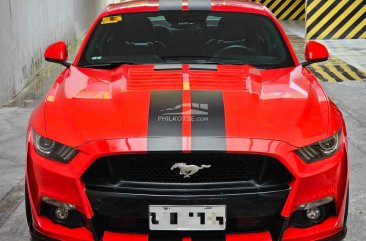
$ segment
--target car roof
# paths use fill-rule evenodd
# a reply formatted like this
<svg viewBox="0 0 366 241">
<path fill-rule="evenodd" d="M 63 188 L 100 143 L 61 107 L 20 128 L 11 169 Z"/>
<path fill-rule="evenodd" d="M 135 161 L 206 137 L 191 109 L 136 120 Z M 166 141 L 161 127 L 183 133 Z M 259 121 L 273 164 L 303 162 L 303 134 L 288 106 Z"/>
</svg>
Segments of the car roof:
<svg viewBox="0 0 366 241">
<path fill-rule="evenodd" d="M 268 9 L 259 3 L 252 2 L 248 0 L 127 0 L 120 3 L 108 5 L 103 12 L 101 16 L 106 16 L 115 14 L 133 12 L 139 12 L 171 10 L 210 10 L 217 11 L 238 12 L 242 12 L 255 13 L 264 15 L 268 15 L 269 13 Z"/>
</svg>

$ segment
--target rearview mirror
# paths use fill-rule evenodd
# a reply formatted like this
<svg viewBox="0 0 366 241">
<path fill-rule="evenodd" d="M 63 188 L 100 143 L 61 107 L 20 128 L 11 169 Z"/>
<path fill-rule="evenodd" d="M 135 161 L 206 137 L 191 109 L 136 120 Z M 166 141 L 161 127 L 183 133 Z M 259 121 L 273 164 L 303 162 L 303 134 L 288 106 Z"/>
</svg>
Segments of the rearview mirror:
<svg viewBox="0 0 366 241">
<path fill-rule="evenodd" d="M 326 47 L 322 44 L 318 42 L 314 41 L 309 41 L 306 46 L 305 52 L 305 56 L 306 62 L 302 63 L 303 66 L 307 66 L 311 64 L 319 62 L 323 62 L 329 59 L 329 53 Z"/>
<path fill-rule="evenodd" d="M 45 52 L 44 55 L 46 61 L 60 64 L 66 67 L 70 67 L 71 65 L 71 63 L 67 62 L 68 56 L 68 52 L 66 43 L 62 41 L 61 41 L 53 44 L 48 47 Z"/>
</svg>

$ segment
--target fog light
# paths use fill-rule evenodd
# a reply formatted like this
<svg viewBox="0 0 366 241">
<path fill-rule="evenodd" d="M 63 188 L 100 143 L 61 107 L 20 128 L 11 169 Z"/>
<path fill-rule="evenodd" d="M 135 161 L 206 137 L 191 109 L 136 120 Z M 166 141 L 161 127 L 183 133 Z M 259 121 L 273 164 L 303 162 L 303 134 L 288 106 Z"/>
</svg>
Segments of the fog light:
<svg viewBox="0 0 366 241">
<path fill-rule="evenodd" d="M 306 203 L 299 206 L 297 210 L 293 214 L 290 221 L 290 226 L 297 228 L 308 228 L 321 223 L 331 216 L 336 214 L 335 209 L 334 197 L 327 197 L 322 199 L 317 200 L 310 203 Z"/>
<path fill-rule="evenodd" d="M 306 212 L 306 214 L 307 218 L 311 220 L 312 221 L 316 221 L 320 218 L 322 214 L 319 208 L 310 208 L 312 209 L 308 209 Z"/>
<path fill-rule="evenodd" d="M 55 217 L 59 220 L 62 221 L 66 220 L 69 216 L 69 210 L 65 208 L 56 208 L 54 212 Z"/>
<path fill-rule="evenodd" d="M 77 228 L 85 226 L 85 221 L 86 219 L 84 215 L 78 211 L 75 205 L 56 200 L 48 197 L 43 197 L 41 207 L 41 214 L 49 218 L 53 222 L 61 225 L 68 228 Z"/>
</svg>

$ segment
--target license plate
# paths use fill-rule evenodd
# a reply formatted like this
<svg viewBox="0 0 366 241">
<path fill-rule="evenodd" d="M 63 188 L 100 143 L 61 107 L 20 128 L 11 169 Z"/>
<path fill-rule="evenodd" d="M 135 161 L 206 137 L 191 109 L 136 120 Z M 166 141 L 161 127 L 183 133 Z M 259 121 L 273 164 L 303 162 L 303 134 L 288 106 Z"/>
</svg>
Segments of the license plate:
<svg viewBox="0 0 366 241">
<path fill-rule="evenodd" d="M 158 230 L 165 231 L 221 231 L 226 229 L 226 206 L 222 205 L 218 206 L 164 206 L 150 205 L 149 208 L 149 226 L 152 231 Z"/>
</svg>

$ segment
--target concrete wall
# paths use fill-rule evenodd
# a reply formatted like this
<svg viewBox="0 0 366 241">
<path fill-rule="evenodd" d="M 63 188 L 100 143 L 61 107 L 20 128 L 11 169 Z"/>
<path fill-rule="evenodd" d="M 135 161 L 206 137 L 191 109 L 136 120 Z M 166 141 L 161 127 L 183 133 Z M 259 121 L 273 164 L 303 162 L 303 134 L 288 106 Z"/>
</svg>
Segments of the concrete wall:
<svg viewBox="0 0 366 241">
<path fill-rule="evenodd" d="M 1 23 L 0 32 L 0 107 L 17 94 L 34 76 L 44 65 L 42 58 L 44 50 L 50 43 L 60 40 L 71 41 L 82 36 L 90 25 L 99 12 L 103 9 L 107 1 L 101 0 L 0 0 L 0 19 Z"/>
</svg>

